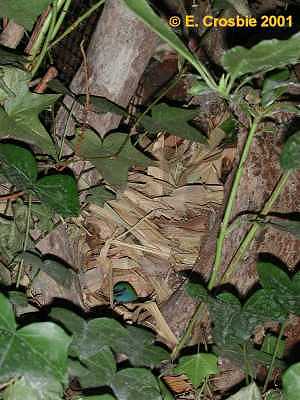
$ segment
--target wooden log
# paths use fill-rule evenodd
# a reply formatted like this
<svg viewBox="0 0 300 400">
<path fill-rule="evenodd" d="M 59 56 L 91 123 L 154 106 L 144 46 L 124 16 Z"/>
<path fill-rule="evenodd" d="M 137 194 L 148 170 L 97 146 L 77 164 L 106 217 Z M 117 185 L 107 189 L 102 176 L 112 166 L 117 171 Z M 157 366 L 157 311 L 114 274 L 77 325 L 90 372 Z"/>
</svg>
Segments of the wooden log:
<svg viewBox="0 0 300 400">
<path fill-rule="evenodd" d="M 137 88 L 140 79 L 155 49 L 157 42 L 157 36 L 138 19 L 124 4 L 121 0 L 108 0 L 105 4 L 102 14 L 91 40 L 87 53 L 87 61 L 89 74 L 88 83 L 90 94 L 107 98 L 122 106 L 126 107 Z M 120 122 L 121 116 L 109 113 L 99 115 L 88 111 L 87 121 L 102 137 L 109 131 L 116 128 Z M 84 65 L 82 65 L 73 79 L 70 88 L 77 94 L 86 92 L 86 77 Z M 62 133 L 65 128 L 65 122 L 68 114 L 63 107 L 58 114 L 58 134 Z M 76 105 L 73 110 L 73 115 L 82 120 L 84 111 L 82 107 Z M 67 96 L 64 101 L 69 108 L 72 104 L 72 100 Z M 67 134 L 73 133 L 74 124 L 70 123 Z"/>
</svg>

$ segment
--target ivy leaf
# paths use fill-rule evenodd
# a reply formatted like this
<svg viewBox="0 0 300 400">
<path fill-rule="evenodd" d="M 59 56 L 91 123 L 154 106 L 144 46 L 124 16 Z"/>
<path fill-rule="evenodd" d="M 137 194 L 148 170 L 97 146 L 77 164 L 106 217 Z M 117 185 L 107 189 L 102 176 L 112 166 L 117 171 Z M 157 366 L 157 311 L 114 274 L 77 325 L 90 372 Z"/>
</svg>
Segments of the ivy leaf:
<svg viewBox="0 0 300 400">
<path fill-rule="evenodd" d="M 128 368 L 122 370 L 118 372 L 112 382 L 111 386 L 118 399 L 127 400 L 137 399 L 142 400 L 162 400 L 158 383 L 153 374 L 149 370 L 141 368 Z"/>
<path fill-rule="evenodd" d="M 284 145 L 283 150 L 281 154 L 280 160 L 281 166 L 285 171 L 292 171 L 296 170 L 300 168 L 300 131 L 298 131 L 288 138 Z"/>
<path fill-rule="evenodd" d="M 171 134 L 193 141 L 202 143 L 206 143 L 206 138 L 199 130 L 188 124 L 188 122 L 194 118 L 199 114 L 199 110 L 194 110 L 170 106 L 164 103 L 162 103 L 153 107 L 151 117 L 147 115 L 142 118 L 141 123 L 145 129 L 146 129 L 151 133 L 156 134 L 163 130 Z"/>
<path fill-rule="evenodd" d="M 127 134 L 121 133 L 112 133 L 105 137 L 103 141 L 97 135 L 94 131 L 87 129 L 82 140 L 78 135 L 75 139 L 71 141 L 71 145 L 75 150 L 78 144 L 80 144 L 80 156 L 85 159 L 89 160 L 96 168 L 107 182 L 113 185 L 118 185 L 122 186 L 126 184 L 128 175 L 128 171 L 130 167 L 137 165 L 147 167 L 153 162 L 133 146 L 130 139 Z"/>
<path fill-rule="evenodd" d="M 86 396 L 77 398 L 76 396 L 75 400 L 116 400 L 116 398 L 109 394 L 106 394 L 102 395 Z"/>
<path fill-rule="evenodd" d="M 24 190 L 33 186 L 37 178 L 37 173 L 38 173 L 36 161 L 31 151 L 28 150 L 20 146 L 17 146 L 13 144 L 6 144 L 0 143 L 0 159 L 1 163 L 0 172 L 2 174 L 14 185 L 20 190 Z"/>
<path fill-rule="evenodd" d="M 103 207 L 106 202 L 112 200 L 116 199 L 116 195 L 105 187 L 104 185 L 100 186 L 94 187 L 88 190 L 88 194 L 85 200 L 89 203 L 93 203 L 100 206 L 101 207 Z"/>
<path fill-rule="evenodd" d="M 112 113 L 126 117 L 129 115 L 127 111 L 123 108 L 110 100 L 105 98 L 105 97 L 94 96 L 90 96 L 90 102 L 93 107 L 93 111 L 100 114 L 105 113 Z M 86 95 L 79 95 L 77 98 L 80 104 L 84 105 L 86 102 Z"/>
<path fill-rule="evenodd" d="M 20 68 L 24 67 L 25 63 L 26 63 L 26 59 L 25 57 L 14 52 L 14 51 L 0 45 L 0 65 L 2 66 L 9 65 Z"/>
<path fill-rule="evenodd" d="M 258 388 L 255 383 L 253 383 L 248 386 L 243 388 L 237 393 L 229 397 L 227 400 L 262 400 L 262 397 Z"/>
<path fill-rule="evenodd" d="M 34 193 L 38 196 L 40 200 L 59 214 L 65 217 L 74 216 L 78 216 L 80 211 L 80 207 L 76 181 L 74 177 L 66 174 L 58 174 L 54 175 L 46 176 L 38 180 L 34 188 Z"/>
<path fill-rule="evenodd" d="M 283 389 L 285 396 L 286 400 L 297 400 L 299 399 L 300 387 L 300 362 L 295 364 L 294 364 L 287 369 L 283 375 L 282 379 L 283 385 Z"/>
<path fill-rule="evenodd" d="M 39 119 L 39 113 L 55 103 L 61 95 L 43 95 L 31 93 L 28 88 L 28 83 L 30 80 L 30 75 L 22 70 L 15 68 L 10 70 L 7 80 L 7 86 L 15 95 L 8 98 L 4 103 L 4 107 L 0 107 L 0 138 L 4 138 L 8 137 L 23 141 L 37 146 L 55 158 L 56 156 L 56 151 L 51 138 Z"/>
<path fill-rule="evenodd" d="M 289 78 L 289 71 L 286 69 L 279 72 L 274 73 L 270 75 L 264 80 L 262 92 L 262 98 L 261 102 L 263 107 L 267 107 L 274 103 L 281 95 L 285 93 L 288 88 L 290 82 L 286 80 Z"/>
<path fill-rule="evenodd" d="M 25 0 L 1 0 L 0 9 L 0 17 L 7 17 L 13 20 L 20 25 L 22 25 L 26 30 L 30 31 L 33 27 L 34 22 L 37 18 L 52 1 L 53 0 L 33 0 L 29 1 Z"/>
<path fill-rule="evenodd" d="M 1 310 L 0 323 L 0 382 L 6 382 L 10 379 L 22 376 L 34 386 L 44 381 L 63 383 L 67 383 L 67 359 L 68 347 L 71 340 L 65 332 L 59 327 L 51 322 L 34 323 L 16 330 L 16 324 L 11 305 L 4 295 L 0 294 L 0 306 Z"/>
<path fill-rule="evenodd" d="M 101 351 L 104 346 L 108 346 L 116 353 L 126 354 L 131 362 L 135 366 L 146 366 L 152 368 L 169 358 L 169 353 L 162 348 L 153 344 L 154 340 L 154 335 L 144 329 L 135 327 L 125 328 L 116 320 L 108 318 L 97 318 L 86 322 L 81 318 L 67 310 L 54 309 L 54 313 L 50 314 L 54 319 L 60 321 L 73 335 L 73 341 L 71 345 L 72 355 L 80 357 L 88 358 Z"/>
<path fill-rule="evenodd" d="M 266 224 L 265 222 L 265 224 L 276 229 L 293 234 L 299 241 L 300 239 L 300 225 L 299 214 L 298 214 L 296 219 L 290 219 L 289 220 L 288 215 L 286 215 L 279 217 L 280 216 L 272 217 L 274 216 L 268 217 Z"/>
<path fill-rule="evenodd" d="M 112 352 L 108 346 L 105 346 L 101 349 L 102 350 L 91 356 L 85 357 L 80 357 L 80 361 L 86 366 L 88 372 L 85 372 L 82 376 L 78 376 L 82 389 L 95 388 L 103 386 L 109 386 L 114 377 L 117 369 L 115 360 L 114 356 Z"/>
<path fill-rule="evenodd" d="M 277 266 L 270 262 L 258 262 L 257 267 L 257 271 L 259 275 L 259 280 L 264 289 L 272 289 L 277 291 L 279 295 L 284 295 L 289 293 L 291 288 L 291 282 L 289 276 Z"/>
<path fill-rule="evenodd" d="M 12 384 L 4 391 L 3 396 L 3 400 L 62 400 L 63 392 L 62 385 L 55 381 L 51 381 L 50 379 L 41 380 L 36 382 L 31 382 L 23 377 L 13 384 Z"/>
<path fill-rule="evenodd" d="M 174 373 L 185 374 L 191 381 L 194 387 L 198 388 L 205 378 L 218 373 L 219 371 L 217 366 L 217 362 L 218 358 L 213 354 L 203 353 L 200 353 L 189 356 L 184 356 L 180 358 L 178 366 L 174 369 Z"/>
<path fill-rule="evenodd" d="M 275 39 L 262 41 L 256 45 L 249 49 L 239 46 L 233 48 L 227 51 L 222 58 L 222 64 L 224 68 L 234 79 L 246 74 L 253 74 L 283 67 L 287 65 L 299 63 L 300 45 L 300 33 L 298 33 L 285 40 L 281 40 Z"/>
</svg>

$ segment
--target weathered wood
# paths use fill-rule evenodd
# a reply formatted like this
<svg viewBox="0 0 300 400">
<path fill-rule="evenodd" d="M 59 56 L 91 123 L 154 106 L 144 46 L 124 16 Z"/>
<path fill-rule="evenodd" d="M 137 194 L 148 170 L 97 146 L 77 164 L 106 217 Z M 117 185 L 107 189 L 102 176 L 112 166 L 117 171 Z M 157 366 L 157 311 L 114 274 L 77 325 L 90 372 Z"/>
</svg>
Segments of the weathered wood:
<svg viewBox="0 0 300 400">
<path fill-rule="evenodd" d="M 157 36 L 139 20 L 124 4 L 121 0 L 107 0 L 103 12 L 91 40 L 87 55 L 89 75 L 88 83 L 90 94 L 107 98 L 122 106 L 126 107 L 137 88 L 140 79 L 155 49 L 157 42 Z M 87 122 L 102 135 L 117 127 L 121 120 L 120 116 L 109 113 L 98 115 L 89 111 Z M 86 78 L 83 64 L 72 81 L 71 88 L 75 93 L 86 93 Z M 67 115 L 65 110 L 61 109 L 59 115 L 59 132 L 63 132 Z M 81 106 L 75 106 L 73 112 L 77 119 L 83 118 L 83 111 Z M 72 102 L 70 98 L 65 98 L 65 104 L 70 107 Z M 69 126 L 67 134 L 73 133 L 74 123 Z"/>
<path fill-rule="evenodd" d="M 25 32 L 25 29 L 21 26 L 17 24 L 12 20 L 11 20 L 0 35 L 0 44 L 7 47 L 14 49 L 16 48 L 22 39 Z"/>
</svg>

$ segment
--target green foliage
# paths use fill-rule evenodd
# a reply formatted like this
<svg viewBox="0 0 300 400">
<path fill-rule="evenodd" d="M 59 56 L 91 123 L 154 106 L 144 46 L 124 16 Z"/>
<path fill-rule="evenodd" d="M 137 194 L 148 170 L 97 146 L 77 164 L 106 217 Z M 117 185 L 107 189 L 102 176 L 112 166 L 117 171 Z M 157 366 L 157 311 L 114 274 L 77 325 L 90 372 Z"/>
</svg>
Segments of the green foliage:
<svg viewBox="0 0 300 400">
<path fill-rule="evenodd" d="M 129 115 L 127 111 L 123 108 L 115 103 L 104 97 L 94 96 L 90 96 L 90 103 L 92 106 L 92 110 L 95 112 L 100 114 L 105 113 L 112 113 L 126 117 Z M 86 101 L 86 95 L 78 95 L 77 100 L 83 105 L 85 105 Z"/>
<path fill-rule="evenodd" d="M 276 349 L 276 345 L 278 340 L 278 338 L 270 334 L 269 334 L 265 336 L 262 346 L 262 351 L 264 351 L 266 353 L 273 355 Z M 285 345 L 285 341 L 282 339 L 280 339 L 280 340 L 276 356 L 280 359 L 283 357 L 284 353 Z"/>
<path fill-rule="evenodd" d="M 89 188 L 87 198 L 86 196 L 86 201 L 90 203 L 93 203 L 102 207 L 104 206 L 105 202 L 116 199 L 116 195 L 105 187 L 103 184 L 102 186 L 92 187 L 94 188 Z"/>
<path fill-rule="evenodd" d="M 225 53 L 222 60 L 222 64 L 225 70 L 235 79 L 247 74 L 255 74 L 260 72 L 264 72 L 282 67 L 299 62 L 300 44 L 300 33 L 298 33 L 286 40 L 279 40 L 275 39 L 262 41 L 256 45 L 249 49 L 240 46 L 232 48 Z"/>
<path fill-rule="evenodd" d="M 285 399 L 288 400 L 297 400 L 299 399 L 300 387 L 300 363 L 296 363 L 288 368 L 283 375 L 282 379 L 283 385 L 283 390 L 285 395 Z"/>
<path fill-rule="evenodd" d="M 287 318 L 289 313 L 300 315 L 300 303 L 299 290 L 300 274 L 296 274 L 291 281 L 287 274 L 274 264 L 265 262 L 259 262 L 257 268 L 260 279 L 260 282 L 263 288 L 258 290 L 242 305 L 235 296 L 227 292 L 219 294 L 217 297 L 210 296 L 202 285 L 192 282 L 187 285 L 186 289 L 188 294 L 195 298 L 206 303 L 213 321 L 213 338 L 216 345 L 215 352 L 233 359 L 243 365 L 243 350 L 247 345 L 247 360 L 254 364 L 260 363 L 267 364 L 271 363 L 270 351 L 266 351 L 267 342 L 259 352 L 249 343 L 249 341 L 256 327 L 264 324 L 269 321 L 277 321 L 283 323 Z"/>
<path fill-rule="evenodd" d="M 292 171 L 296 170 L 300 168 L 300 131 L 298 131 L 288 138 L 288 139 L 284 145 L 280 160 L 281 166 L 285 171 Z"/>
<path fill-rule="evenodd" d="M 62 385 L 66 384 L 67 378 L 67 358 L 68 348 L 71 340 L 63 330 L 55 324 L 51 322 L 34 323 L 18 329 L 16 323 L 11 305 L 4 295 L 0 294 L 0 305 L 1 309 L 0 326 L 0 382 L 6 382 L 12 378 L 23 377 L 23 381 L 19 381 L 12 391 L 19 393 L 24 385 L 28 387 L 29 392 L 28 396 L 36 391 L 43 391 L 44 386 L 54 388 L 57 395 L 62 395 Z M 34 397 L 40 399 L 45 397 Z"/>
<path fill-rule="evenodd" d="M 237 393 L 229 397 L 227 400 L 262 400 L 262 397 L 258 388 L 255 383 L 253 383 L 248 386 L 243 388 Z"/>
<path fill-rule="evenodd" d="M 218 374 L 219 370 L 217 366 L 217 358 L 214 354 L 204 353 L 199 353 L 189 356 L 184 356 L 179 358 L 178 365 L 174 370 L 174 374 L 185 374 L 190 380 L 195 388 L 197 388 L 204 382 L 205 378 L 207 378 L 211 375 Z"/>
<path fill-rule="evenodd" d="M 263 107 L 267 107 L 274 103 L 277 99 L 281 97 L 281 95 L 285 93 L 288 87 L 289 83 L 288 79 L 290 75 L 288 69 L 281 70 L 283 71 L 273 73 L 266 77 L 263 84 L 262 93 L 262 97 L 261 102 Z"/>
<path fill-rule="evenodd" d="M 165 131 L 169 133 L 192 141 L 204 143 L 206 142 L 205 136 L 197 129 L 188 124 L 188 122 L 200 114 L 198 109 L 190 110 L 192 109 L 185 109 L 177 107 L 172 107 L 163 103 L 153 106 L 151 112 L 151 117 L 147 115 L 142 118 L 141 123 L 151 134 L 156 134 L 162 131 Z"/>
<path fill-rule="evenodd" d="M 25 0 L 1 0 L 0 7 L 0 18 L 5 16 L 13 20 L 17 23 L 23 26 L 26 30 L 30 31 L 31 30 L 36 19 L 43 11 L 53 0 L 33 0 L 29 1 Z"/>
<path fill-rule="evenodd" d="M 19 68 L 20 68 L 24 67 L 26 60 L 24 56 L 17 54 L 13 51 L 3 47 L 0 44 L 0 66 L 13 66 Z M 0 75 L 2 80 L 3 78 L 3 72 L 1 71 Z"/>
<path fill-rule="evenodd" d="M 71 145 L 75 150 L 78 145 L 80 148 L 79 155 L 83 158 L 90 161 L 101 174 L 106 181 L 111 184 L 123 186 L 126 184 L 128 175 L 128 170 L 132 165 L 148 166 L 152 163 L 151 160 L 132 145 L 130 138 L 126 133 L 111 133 L 102 140 L 95 132 L 90 129 L 87 129 L 82 139 L 79 134 L 75 139 L 71 141 Z"/>
<path fill-rule="evenodd" d="M 60 174 L 45 176 L 37 180 L 38 171 L 37 164 L 33 155 L 29 150 L 13 144 L 6 144 L 0 143 L 0 159 L 2 163 L 0 170 L 0 174 L 5 175 L 8 180 L 19 189 L 31 192 L 39 198 L 45 205 L 61 215 L 66 217 L 69 216 L 78 215 L 80 206 L 76 182 L 73 176 L 65 174 Z"/>
<path fill-rule="evenodd" d="M 56 102 L 60 95 L 41 95 L 29 92 L 28 85 L 31 75 L 19 69 L 10 67 L 2 67 L 2 80 L 10 91 L 14 94 L 7 98 L 4 102 L 3 107 L 0 107 L 0 138 L 12 138 L 26 142 L 37 146 L 48 154 L 55 158 L 56 156 L 56 151 L 51 138 L 39 119 L 40 112 L 50 107 Z"/>
<path fill-rule="evenodd" d="M 87 322 L 67 310 L 61 309 L 53 309 L 51 313 L 52 318 L 59 321 L 65 326 L 67 330 L 73 333 L 73 340 L 70 348 L 73 355 L 85 359 L 99 353 L 105 348 L 109 347 L 116 353 L 126 354 L 133 365 L 138 367 L 142 366 L 151 367 L 158 365 L 169 357 L 168 352 L 160 347 L 153 344 L 154 340 L 153 334 L 140 328 L 130 327 L 125 328 L 115 320 L 107 318 L 97 318 Z"/>
<path fill-rule="evenodd" d="M 282 216 L 277 216 L 275 217 L 271 216 L 267 218 L 266 222 L 262 222 L 266 225 L 282 231 L 290 233 L 295 236 L 299 241 L 300 239 L 300 222 L 299 217 L 298 215 L 298 219 L 288 219 L 289 215 L 286 215 Z"/>
</svg>

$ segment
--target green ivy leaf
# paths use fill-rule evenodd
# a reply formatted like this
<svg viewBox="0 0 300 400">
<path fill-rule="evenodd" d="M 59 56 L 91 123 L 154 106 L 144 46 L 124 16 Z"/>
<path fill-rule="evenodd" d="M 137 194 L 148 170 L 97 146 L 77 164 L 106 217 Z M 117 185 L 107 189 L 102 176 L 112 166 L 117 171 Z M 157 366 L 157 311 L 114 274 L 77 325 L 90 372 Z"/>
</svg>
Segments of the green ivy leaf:
<svg viewBox="0 0 300 400">
<path fill-rule="evenodd" d="M 105 395 L 86 396 L 77 398 L 76 396 L 75 400 L 116 400 L 116 398 L 108 394 L 103 394 Z"/>
<path fill-rule="evenodd" d="M 54 309 L 50 315 L 56 320 L 61 321 L 68 331 L 73 332 L 73 341 L 71 345 L 72 355 L 80 357 L 88 358 L 94 355 L 101 350 L 104 346 L 108 346 L 116 353 L 126 354 L 131 362 L 135 366 L 142 366 L 153 367 L 160 364 L 164 360 L 169 359 L 169 353 L 162 348 L 153 344 L 155 339 L 153 334 L 141 328 L 134 327 L 126 328 L 121 325 L 118 321 L 108 318 L 98 318 L 86 322 L 82 319 L 69 311 L 65 310 Z"/>
<path fill-rule="evenodd" d="M 283 148 L 280 159 L 281 167 L 286 171 L 291 171 L 296 170 L 300 168 L 300 131 L 298 131 L 288 138 Z"/>
<path fill-rule="evenodd" d="M 63 389 L 61 385 L 57 382 L 49 379 L 42 380 L 35 382 L 31 382 L 23 377 L 17 381 L 6 389 L 3 395 L 3 400 L 62 400 L 63 393 Z"/>
<path fill-rule="evenodd" d="M 265 320 L 260 322 L 267 322 L 267 319 L 272 320 L 283 322 L 287 316 L 287 310 L 283 308 L 281 304 L 278 303 L 277 291 L 272 289 L 262 289 L 255 292 L 248 300 L 245 304 L 243 308 L 246 311 L 250 313 L 255 313 L 262 316 L 262 320 L 265 316 Z"/>
<path fill-rule="evenodd" d="M 209 296 L 206 288 L 202 285 L 198 283 L 192 282 L 189 281 L 186 285 L 185 287 L 185 291 L 186 291 L 188 295 L 196 299 L 203 301 L 207 301 Z"/>
<path fill-rule="evenodd" d="M 47 381 L 51 382 L 66 383 L 67 379 L 66 373 L 67 369 L 67 359 L 68 347 L 71 340 L 63 330 L 52 322 L 34 323 L 16 330 L 16 325 L 11 305 L 4 295 L 0 294 L 0 306 L 1 310 L 0 325 L 0 382 L 6 382 L 12 378 L 22 376 L 34 386 L 39 384 L 40 381 Z"/>
<path fill-rule="evenodd" d="M 123 108 L 110 100 L 105 98 L 105 97 L 94 96 L 90 96 L 90 102 L 93 107 L 93 111 L 100 114 L 105 113 L 112 113 L 126 117 L 129 115 L 127 111 Z M 77 98 L 80 104 L 85 105 L 86 101 L 86 95 L 79 95 L 78 98 Z"/>
<path fill-rule="evenodd" d="M 248 386 L 243 388 L 237 393 L 229 397 L 227 400 L 262 400 L 262 397 L 258 388 L 255 383 L 253 383 Z"/>
<path fill-rule="evenodd" d="M 185 374 L 191 381 L 194 387 L 198 388 L 203 381 L 211 375 L 217 374 L 219 371 L 217 364 L 218 358 L 213 354 L 203 353 L 200 353 L 189 356 L 184 356 L 179 359 L 179 364 L 174 370 L 174 374 Z"/>
<path fill-rule="evenodd" d="M 87 129 L 82 140 L 78 136 L 70 142 L 72 147 L 75 149 L 79 140 L 80 146 L 80 156 L 85 159 L 89 160 L 96 168 L 107 182 L 114 185 L 124 186 L 127 181 L 129 167 L 136 165 L 147 167 L 153 162 L 133 146 L 130 139 L 127 134 L 121 133 L 112 133 L 105 137 L 103 141 L 97 135 L 94 131 Z"/>
<path fill-rule="evenodd" d="M 7 17 L 13 20 L 20 25 L 22 25 L 26 30 L 30 31 L 33 27 L 34 23 L 37 18 L 52 1 L 53 0 L 33 0 L 29 1 L 25 0 L 1 0 L 0 9 L 0 17 Z"/>
<path fill-rule="evenodd" d="M 99 186 L 88 189 L 88 194 L 85 200 L 89 203 L 93 203 L 100 206 L 101 207 L 103 207 L 105 203 L 116 198 L 116 195 L 105 187 L 104 185 L 100 186 Z"/>
<path fill-rule="evenodd" d="M 38 180 L 34 188 L 34 193 L 38 196 L 41 201 L 58 213 L 64 217 L 74 216 L 78 216 L 80 211 L 79 196 L 78 194 L 76 181 L 74 177 L 69 175 L 63 174 L 59 174 L 55 175 L 46 176 Z"/>
<path fill-rule="evenodd" d="M 25 67 L 24 66 L 26 62 L 26 58 L 23 56 L 19 54 L 15 53 L 16 52 L 0 45 L 0 65 L 3 66 L 10 65 L 19 68 Z"/>
<path fill-rule="evenodd" d="M 274 103 L 281 95 L 285 93 L 288 88 L 290 82 L 287 80 L 290 76 L 288 69 L 271 74 L 264 80 L 262 92 L 262 98 L 261 102 L 263 107 L 267 107 Z"/>
<path fill-rule="evenodd" d="M 257 270 L 259 277 L 260 283 L 264 289 L 272 289 L 278 291 L 278 294 L 282 295 L 289 294 L 291 287 L 291 282 L 289 276 L 282 270 L 271 262 L 258 262 L 257 266 Z"/>
<path fill-rule="evenodd" d="M 194 110 L 170 106 L 164 103 L 162 103 L 153 107 L 151 117 L 147 115 L 142 118 L 141 123 L 145 129 L 147 129 L 151 134 L 156 134 L 163 130 L 171 134 L 193 141 L 203 143 L 207 142 L 206 138 L 199 130 L 188 124 L 188 122 L 194 118 L 199 114 L 199 110 Z"/>
<path fill-rule="evenodd" d="M 95 388 L 103 386 L 109 386 L 115 375 L 117 370 L 116 363 L 114 356 L 112 352 L 108 346 L 104 346 L 100 351 L 93 355 L 86 357 L 80 356 L 80 360 L 86 367 L 88 372 L 78 376 L 82 389 Z"/>
<path fill-rule="evenodd" d="M 0 173 L 4 175 L 9 181 L 19 189 L 22 190 L 32 187 L 37 178 L 37 173 L 38 173 L 36 161 L 32 153 L 28 150 L 19 146 L 11 144 L 6 144 L 0 143 Z"/>
<path fill-rule="evenodd" d="M 299 63 L 300 45 L 300 33 L 298 33 L 286 40 L 279 40 L 275 39 L 262 41 L 256 45 L 249 49 L 239 46 L 232 48 L 225 53 L 222 59 L 222 64 L 224 68 L 234 79 L 246 74 L 253 74 L 283 67 L 287 65 Z"/>
<path fill-rule="evenodd" d="M 128 368 L 122 370 L 118 372 L 112 382 L 111 386 L 118 399 L 127 400 L 139 399 L 140 400 L 162 400 L 158 383 L 153 374 L 149 370 L 141 368 Z"/>
<path fill-rule="evenodd" d="M 300 362 L 291 366 L 287 369 L 283 375 L 282 379 L 283 385 L 283 389 L 285 396 L 286 400 L 297 400 L 299 399 L 300 387 Z"/>
<path fill-rule="evenodd" d="M 56 156 L 56 151 L 51 138 L 39 119 L 39 113 L 55 103 L 61 95 L 43 95 L 31 93 L 28 88 L 28 84 L 30 80 L 30 75 L 22 70 L 15 68 L 6 68 L 6 82 L 7 86 L 15 95 L 10 97 L 4 102 L 4 107 L 0 107 L 0 138 L 14 138 L 37 146 L 55 158 Z"/>
<path fill-rule="evenodd" d="M 265 224 L 276 229 L 293 234 L 299 241 L 300 239 L 300 225 L 299 214 L 298 216 L 298 220 L 296 219 L 289 219 L 287 214 L 283 217 L 277 217 L 279 216 L 273 217 L 268 217 L 267 221 Z"/>
</svg>

